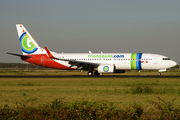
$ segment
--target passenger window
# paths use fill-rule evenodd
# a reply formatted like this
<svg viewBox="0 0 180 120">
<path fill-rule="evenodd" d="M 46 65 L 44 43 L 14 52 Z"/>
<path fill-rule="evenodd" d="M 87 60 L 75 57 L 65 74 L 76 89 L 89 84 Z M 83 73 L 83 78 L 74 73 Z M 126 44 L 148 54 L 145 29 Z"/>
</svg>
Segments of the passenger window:
<svg viewBox="0 0 180 120">
<path fill-rule="evenodd" d="M 164 60 L 170 60 L 170 58 L 161 58 Z"/>
</svg>

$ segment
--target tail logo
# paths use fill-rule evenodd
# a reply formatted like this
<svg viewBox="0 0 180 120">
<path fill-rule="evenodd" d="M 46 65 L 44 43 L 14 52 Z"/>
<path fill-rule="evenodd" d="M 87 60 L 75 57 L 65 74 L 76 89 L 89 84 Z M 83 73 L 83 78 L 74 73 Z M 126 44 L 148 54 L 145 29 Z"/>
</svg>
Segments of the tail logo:
<svg viewBox="0 0 180 120">
<path fill-rule="evenodd" d="M 34 53 L 37 49 L 36 45 L 33 43 L 33 39 L 32 41 L 29 36 L 28 36 L 26 32 L 25 32 L 20 36 L 20 40 L 22 51 L 25 53 L 30 54 Z"/>
</svg>

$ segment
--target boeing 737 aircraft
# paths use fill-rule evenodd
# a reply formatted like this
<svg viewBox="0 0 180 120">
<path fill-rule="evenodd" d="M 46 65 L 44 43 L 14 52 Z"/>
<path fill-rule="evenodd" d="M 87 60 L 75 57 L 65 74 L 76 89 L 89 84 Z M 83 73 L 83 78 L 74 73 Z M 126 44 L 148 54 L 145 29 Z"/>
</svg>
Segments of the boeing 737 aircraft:
<svg viewBox="0 0 180 120">
<path fill-rule="evenodd" d="M 158 75 L 161 75 L 161 72 L 163 72 L 167 69 L 177 65 L 177 63 L 169 58 L 165 56 L 156 54 L 142 53 L 93 53 L 89 52 L 88 54 L 86 53 L 67 53 L 69 54 L 61 53 L 57 53 L 50 51 L 45 47 L 45 49 L 41 48 L 25 28 L 22 24 L 17 24 L 16 26 L 22 50 L 23 55 L 16 54 L 12 53 L 6 53 L 8 54 L 17 56 L 21 57 L 21 59 L 32 64 L 38 65 L 46 67 L 64 70 L 76 70 L 76 69 L 88 71 L 88 75 L 91 76 L 93 75 L 98 76 L 102 73 L 124 73 L 126 69 L 127 70 L 158 70 Z"/>
</svg>

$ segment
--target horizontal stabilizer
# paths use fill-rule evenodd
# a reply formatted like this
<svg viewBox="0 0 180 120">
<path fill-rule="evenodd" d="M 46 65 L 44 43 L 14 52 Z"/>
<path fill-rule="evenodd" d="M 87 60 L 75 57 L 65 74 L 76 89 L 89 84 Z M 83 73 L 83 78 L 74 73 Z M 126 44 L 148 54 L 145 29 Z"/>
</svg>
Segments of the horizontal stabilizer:
<svg viewBox="0 0 180 120">
<path fill-rule="evenodd" d="M 13 53 L 11 53 L 7 52 L 6 54 L 14 55 L 15 56 L 28 58 L 32 58 L 32 56 L 21 55 Z"/>
</svg>

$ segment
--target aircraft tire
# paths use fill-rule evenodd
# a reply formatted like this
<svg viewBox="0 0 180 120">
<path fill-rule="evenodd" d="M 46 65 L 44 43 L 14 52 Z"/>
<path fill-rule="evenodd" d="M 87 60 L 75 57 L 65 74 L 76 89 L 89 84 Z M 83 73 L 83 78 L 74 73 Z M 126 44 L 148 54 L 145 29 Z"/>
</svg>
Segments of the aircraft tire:
<svg viewBox="0 0 180 120">
<path fill-rule="evenodd" d="M 157 75 L 160 76 L 161 76 L 161 73 L 159 71 Z"/>
<path fill-rule="evenodd" d="M 94 76 L 99 76 L 101 74 L 97 71 L 96 70 L 94 74 L 96 75 Z"/>
<path fill-rule="evenodd" d="M 88 74 L 88 76 L 93 76 L 93 72 L 91 71 L 89 71 Z"/>
</svg>

